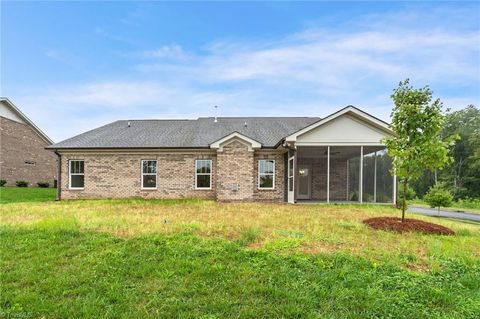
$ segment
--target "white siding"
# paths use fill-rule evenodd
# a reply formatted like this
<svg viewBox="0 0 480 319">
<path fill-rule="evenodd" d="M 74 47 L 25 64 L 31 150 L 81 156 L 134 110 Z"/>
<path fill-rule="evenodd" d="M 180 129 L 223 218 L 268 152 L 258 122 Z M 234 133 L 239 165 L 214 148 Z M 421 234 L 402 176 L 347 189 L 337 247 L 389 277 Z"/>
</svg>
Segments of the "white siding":
<svg viewBox="0 0 480 319">
<path fill-rule="evenodd" d="M 297 137 L 296 145 L 333 144 L 364 145 L 379 144 L 382 138 L 388 136 L 387 133 L 383 132 L 369 124 L 353 117 L 353 116 L 344 114 L 339 117 Z"/>
</svg>

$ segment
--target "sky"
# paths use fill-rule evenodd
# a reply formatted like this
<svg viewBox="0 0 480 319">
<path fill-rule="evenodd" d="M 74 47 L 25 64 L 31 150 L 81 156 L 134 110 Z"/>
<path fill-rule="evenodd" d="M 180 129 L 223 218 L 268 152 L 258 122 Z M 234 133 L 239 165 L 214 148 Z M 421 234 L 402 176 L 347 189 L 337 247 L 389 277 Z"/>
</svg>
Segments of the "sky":
<svg viewBox="0 0 480 319">
<path fill-rule="evenodd" d="M 1 1 L 0 95 L 8 98 L 56 142 L 119 119 L 170 118 L 191 118 L 217 116 L 326 116 L 347 105 L 354 105 L 384 120 L 389 121 L 392 104 L 390 96 L 399 81 L 409 78 L 414 87 L 430 86 L 436 98 L 440 98 L 446 108 L 456 110 L 471 104 L 480 105 L 480 2 L 170 2 L 15 2 Z"/>
</svg>

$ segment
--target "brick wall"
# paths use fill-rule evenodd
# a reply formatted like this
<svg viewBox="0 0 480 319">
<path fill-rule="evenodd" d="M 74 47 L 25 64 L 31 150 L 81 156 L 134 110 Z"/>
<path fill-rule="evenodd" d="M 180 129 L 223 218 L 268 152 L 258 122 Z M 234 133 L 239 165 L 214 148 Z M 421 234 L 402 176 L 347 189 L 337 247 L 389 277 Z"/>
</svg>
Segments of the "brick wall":
<svg viewBox="0 0 480 319">
<path fill-rule="evenodd" d="M 61 199 L 90 198 L 125 198 L 132 197 L 155 198 L 201 198 L 216 199 L 216 183 L 215 179 L 216 171 L 216 153 L 161 153 L 144 155 L 140 154 L 92 154 L 86 153 L 62 154 L 62 162 Z M 195 190 L 195 159 L 212 159 L 212 190 Z M 85 185 L 83 190 L 69 190 L 68 160 L 79 159 L 84 159 Z M 157 160 L 157 190 L 141 190 L 141 160 Z"/>
<path fill-rule="evenodd" d="M 57 156 L 51 151 L 44 149 L 49 144 L 42 139 L 38 135 L 29 125 L 17 122 L 0 116 L 0 179 L 6 179 L 8 186 L 14 186 L 17 180 L 24 180 L 29 182 L 31 186 L 37 186 L 36 182 L 43 181 L 48 181 L 52 187 L 55 178 L 56 180 L 57 166 Z M 24 162 L 33 161 L 35 165 L 29 165 Z"/>
<path fill-rule="evenodd" d="M 346 190 L 347 182 L 347 163 L 346 159 L 336 159 L 332 157 L 330 161 L 330 201 L 347 201 L 347 188 Z"/>
<path fill-rule="evenodd" d="M 248 146 L 235 139 L 223 146 L 223 150 L 219 150 L 217 154 L 217 199 L 220 201 L 237 201 L 252 200 L 253 198 L 255 182 L 254 175 L 254 152 L 249 150 Z M 232 187 L 233 182 L 238 184 L 238 190 L 234 191 Z"/>
<path fill-rule="evenodd" d="M 276 152 L 262 152 L 258 154 L 248 150 L 247 146 L 237 140 L 223 146 L 223 151 L 217 153 L 211 152 L 132 154 L 96 153 L 62 153 L 62 162 L 61 199 L 97 198 L 125 198 L 132 197 L 155 198 L 202 198 L 217 199 L 221 201 L 283 201 L 284 191 L 284 164 L 283 155 Z M 258 159 L 274 159 L 276 163 L 275 190 L 257 190 Z M 195 190 L 195 159 L 212 159 L 212 190 Z M 84 159 L 85 185 L 83 190 L 69 190 L 68 160 Z M 157 190 L 141 190 L 141 160 L 157 160 Z M 239 191 L 232 191 L 231 183 L 239 183 Z"/>
</svg>

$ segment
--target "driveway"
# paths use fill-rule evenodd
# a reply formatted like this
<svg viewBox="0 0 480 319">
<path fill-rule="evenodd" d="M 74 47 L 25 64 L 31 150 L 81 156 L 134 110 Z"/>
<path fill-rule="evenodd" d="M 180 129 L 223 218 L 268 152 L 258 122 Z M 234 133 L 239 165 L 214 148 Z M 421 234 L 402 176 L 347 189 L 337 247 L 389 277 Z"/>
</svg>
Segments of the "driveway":
<svg viewBox="0 0 480 319">
<path fill-rule="evenodd" d="M 457 219 L 473 221 L 480 222 L 480 214 L 476 214 L 465 212 L 457 212 L 441 210 L 438 214 L 438 210 L 433 208 L 429 208 L 414 206 L 409 206 L 408 209 L 409 212 L 420 214 L 436 217 L 443 217 Z"/>
</svg>

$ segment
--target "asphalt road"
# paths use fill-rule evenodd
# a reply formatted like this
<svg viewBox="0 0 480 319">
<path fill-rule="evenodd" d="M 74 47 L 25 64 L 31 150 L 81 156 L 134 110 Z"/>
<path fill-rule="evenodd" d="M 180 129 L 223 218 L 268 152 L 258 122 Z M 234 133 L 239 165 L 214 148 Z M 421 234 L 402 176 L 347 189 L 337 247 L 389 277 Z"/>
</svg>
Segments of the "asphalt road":
<svg viewBox="0 0 480 319">
<path fill-rule="evenodd" d="M 476 214 L 467 212 L 456 212 L 450 211 L 440 210 L 440 214 L 437 209 L 429 208 L 414 206 L 409 206 L 408 209 L 409 212 L 421 214 L 436 217 L 441 217 L 473 221 L 480 222 L 480 214 Z"/>
</svg>

